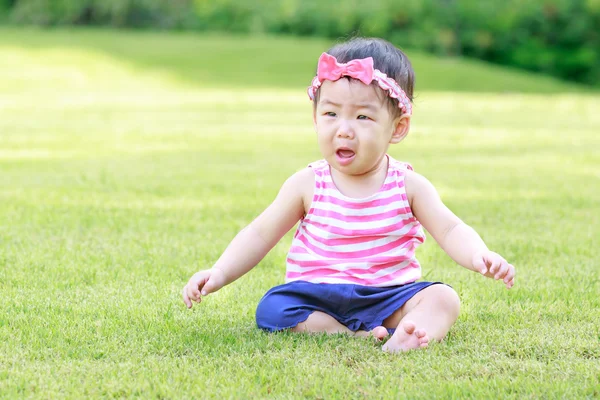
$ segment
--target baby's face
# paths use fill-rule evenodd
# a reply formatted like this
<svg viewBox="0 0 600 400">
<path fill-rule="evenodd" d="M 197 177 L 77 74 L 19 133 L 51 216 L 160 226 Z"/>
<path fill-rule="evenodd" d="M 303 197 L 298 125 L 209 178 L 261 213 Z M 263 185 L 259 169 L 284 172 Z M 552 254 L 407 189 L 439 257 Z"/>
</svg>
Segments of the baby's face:
<svg viewBox="0 0 600 400">
<path fill-rule="evenodd" d="M 324 157 L 333 168 L 345 174 L 352 175 L 360 175 L 375 170 L 384 157 L 395 129 L 395 124 L 381 93 L 377 93 L 375 88 L 364 84 L 359 81 L 342 78 L 336 81 L 325 81 L 321 86 L 319 99 L 315 113 L 315 124 L 320 149 Z"/>
</svg>

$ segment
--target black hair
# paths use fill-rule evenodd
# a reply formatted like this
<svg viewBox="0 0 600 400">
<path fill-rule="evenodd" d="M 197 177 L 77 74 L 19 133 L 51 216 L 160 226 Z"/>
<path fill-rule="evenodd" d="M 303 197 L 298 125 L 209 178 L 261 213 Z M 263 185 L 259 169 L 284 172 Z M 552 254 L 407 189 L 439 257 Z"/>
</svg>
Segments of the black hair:
<svg viewBox="0 0 600 400">
<path fill-rule="evenodd" d="M 335 57 L 339 63 L 346 63 L 355 59 L 361 59 L 369 57 L 373 57 L 374 68 L 379 70 L 397 82 L 404 91 L 411 102 L 413 101 L 413 94 L 415 78 L 414 71 L 410 62 L 406 54 L 389 42 L 379 38 L 368 38 L 356 37 L 348 41 L 338 44 L 325 52 Z M 397 117 L 402 114 L 401 110 L 398 106 L 398 100 L 385 95 L 393 116 Z M 319 98 L 320 87 L 315 94 L 314 104 L 315 109 Z M 379 88 L 376 82 L 371 84 Z"/>
</svg>

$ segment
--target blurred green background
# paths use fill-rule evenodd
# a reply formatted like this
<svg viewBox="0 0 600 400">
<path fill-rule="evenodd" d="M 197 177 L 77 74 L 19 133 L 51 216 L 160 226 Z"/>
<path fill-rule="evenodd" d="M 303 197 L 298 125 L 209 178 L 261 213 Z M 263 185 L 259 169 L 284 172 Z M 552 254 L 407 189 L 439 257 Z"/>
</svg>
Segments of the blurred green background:
<svg viewBox="0 0 600 400">
<path fill-rule="evenodd" d="M 394 0 L 373 0 L 366 3 L 356 0 L 337 1 L 325 0 L 175 0 L 169 1 L 147 0 L 0 0 L 0 22 L 6 24 L 49 26 L 68 25 L 86 25 L 158 29 L 231 31 L 241 33 L 278 33 L 329 38 L 347 37 L 353 34 L 383 37 L 397 45 L 442 55 L 472 57 L 500 64 L 548 74 L 564 79 L 598 86 L 600 81 L 600 0 L 518 0 L 496 1 L 464 0 L 413 0 L 405 2 Z"/>
</svg>

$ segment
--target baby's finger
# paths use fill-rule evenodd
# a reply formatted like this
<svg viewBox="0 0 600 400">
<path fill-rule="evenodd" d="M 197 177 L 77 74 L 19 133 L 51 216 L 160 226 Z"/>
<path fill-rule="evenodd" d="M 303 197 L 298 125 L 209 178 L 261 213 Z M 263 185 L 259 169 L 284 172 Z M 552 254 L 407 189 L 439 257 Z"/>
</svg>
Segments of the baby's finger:
<svg viewBox="0 0 600 400">
<path fill-rule="evenodd" d="M 489 269 L 490 274 L 495 275 L 496 273 L 499 269 L 502 263 L 502 259 L 500 259 L 496 257 L 494 257 L 491 261 L 491 265 Z"/>
<path fill-rule="evenodd" d="M 482 258 L 478 258 L 474 260 L 473 263 L 474 268 L 478 271 L 483 275 L 485 275 L 487 272 L 488 271 L 487 266 L 485 262 Z"/>
<path fill-rule="evenodd" d="M 190 288 L 193 299 L 195 302 L 200 303 L 201 301 L 200 290 L 197 283 L 194 283 Z"/>
<path fill-rule="evenodd" d="M 188 298 L 192 301 L 196 301 L 196 297 L 195 297 L 193 292 L 193 288 L 188 282 L 188 284 L 186 287 L 186 292 L 188 296 Z"/>
<path fill-rule="evenodd" d="M 187 307 L 190 308 L 192 307 L 192 304 L 187 293 L 187 286 L 183 288 L 182 294 L 183 300 Z"/>
<path fill-rule="evenodd" d="M 513 265 L 509 264 L 508 265 L 508 270 L 506 275 L 504 278 L 504 282 L 507 283 L 513 279 L 515 275 L 515 270 Z"/>
<path fill-rule="evenodd" d="M 194 293 L 194 287 L 192 283 L 188 282 L 188 283 L 185 288 L 186 292 L 187 295 L 190 300 L 193 301 L 197 302 L 197 298 Z"/>
<path fill-rule="evenodd" d="M 203 287 L 204 287 L 206 282 L 205 280 L 201 280 L 200 282 L 195 282 L 195 284 L 193 286 L 193 291 L 196 301 L 199 302 L 201 301 L 201 291 Z"/>
<path fill-rule="evenodd" d="M 494 277 L 494 279 L 498 280 L 504 278 L 506 275 L 508 271 L 509 267 L 507 262 L 503 260 L 497 272 Z"/>
<path fill-rule="evenodd" d="M 506 283 L 506 285 L 507 289 L 511 289 L 514 285 L 514 278 L 512 279 Z"/>
</svg>

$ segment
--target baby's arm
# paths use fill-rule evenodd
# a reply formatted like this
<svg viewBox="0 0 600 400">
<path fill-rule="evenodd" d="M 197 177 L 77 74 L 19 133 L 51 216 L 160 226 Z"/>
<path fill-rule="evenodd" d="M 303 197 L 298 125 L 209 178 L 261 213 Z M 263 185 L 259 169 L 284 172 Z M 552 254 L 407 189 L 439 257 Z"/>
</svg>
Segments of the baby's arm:
<svg viewBox="0 0 600 400">
<path fill-rule="evenodd" d="M 311 188 L 314 181 L 314 173 L 308 168 L 291 176 L 283 185 L 274 201 L 253 221 L 238 233 L 211 269 L 200 271 L 192 276 L 190 280 L 183 290 L 183 299 L 188 308 L 192 307 L 192 301 L 200 302 L 201 296 L 217 291 L 222 287 L 236 280 L 258 264 L 277 243 L 296 223 L 304 214 L 304 198 L 306 190 Z"/>
<path fill-rule="evenodd" d="M 406 178 L 406 189 L 413 214 L 447 254 L 455 261 L 464 267 L 474 271 L 479 272 L 488 277 L 503 280 L 507 288 L 511 288 L 514 283 L 515 269 L 502 256 L 489 250 L 477 232 L 458 218 L 455 214 L 444 205 L 432 184 L 424 177 L 412 171 L 407 171 Z"/>
</svg>

